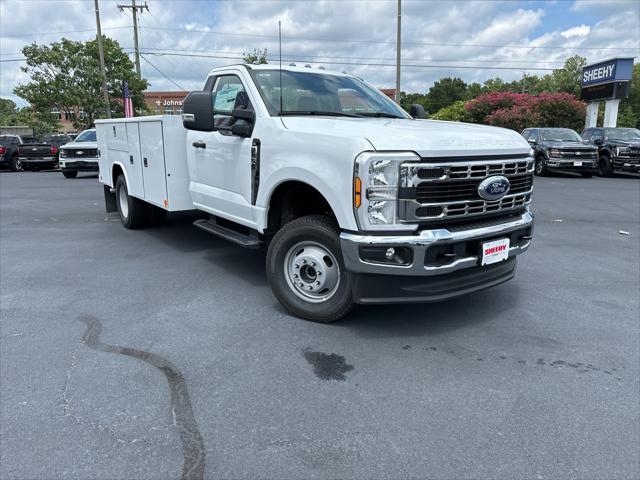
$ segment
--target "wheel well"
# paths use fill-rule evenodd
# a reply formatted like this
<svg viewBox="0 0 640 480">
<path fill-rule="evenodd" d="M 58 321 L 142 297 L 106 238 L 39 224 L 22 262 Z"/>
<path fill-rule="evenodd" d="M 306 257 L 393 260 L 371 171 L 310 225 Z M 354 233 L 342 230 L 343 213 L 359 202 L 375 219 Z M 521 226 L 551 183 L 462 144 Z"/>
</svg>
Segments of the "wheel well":
<svg viewBox="0 0 640 480">
<path fill-rule="evenodd" d="M 305 183 L 296 181 L 288 181 L 278 186 L 271 196 L 268 207 L 268 220 L 267 229 L 269 233 L 273 234 L 287 223 L 303 216 L 317 214 L 326 215 L 335 218 L 335 215 L 329 204 L 322 194 L 314 188 Z"/>
<path fill-rule="evenodd" d="M 115 164 L 112 169 L 112 179 L 113 187 L 115 188 L 118 176 L 125 174 L 120 166 L 120 165 Z"/>
</svg>

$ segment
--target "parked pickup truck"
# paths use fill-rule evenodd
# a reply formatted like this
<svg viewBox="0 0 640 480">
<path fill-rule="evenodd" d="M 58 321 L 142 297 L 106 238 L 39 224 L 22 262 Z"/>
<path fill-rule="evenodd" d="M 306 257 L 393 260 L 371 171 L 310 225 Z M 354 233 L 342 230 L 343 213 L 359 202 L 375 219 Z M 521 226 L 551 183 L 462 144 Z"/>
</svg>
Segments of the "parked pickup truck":
<svg viewBox="0 0 640 480">
<path fill-rule="evenodd" d="M 615 170 L 619 170 L 636 173 L 640 173 L 640 130 L 633 128 L 586 128 L 582 134 L 582 138 L 598 148 L 599 154 L 598 168 L 597 172 L 599 176 L 607 177 L 612 176 Z"/>
<path fill-rule="evenodd" d="M 58 155 L 58 146 L 43 143 L 39 143 L 35 141 L 27 143 L 23 143 L 18 146 L 18 164 L 17 166 L 18 170 L 35 170 L 57 168 L 58 164 L 57 153 Z"/>
<path fill-rule="evenodd" d="M 0 165 L 8 167 L 13 171 L 20 171 L 20 165 L 18 159 L 18 146 L 23 143 L 22 137 L 18 135 L 7 134 L 5 135 L 0 135 Z"/>
<path fill-rule="evenodd" d="M 563 128 L 526 128 L 521 135 L 528 141 L 534 150 L 535 162 L 535 175 L 545 176 L 551 170 L 579 172 L 583 177 L 591 178 L 596 171 L 598 158 L 598 149 L 584 141 L 574 130 Z"/>
<path fill-rule="evenodd" d="M 60 152 L 59 165 L 64 177 L 67 178 L 75 178 L 79 172 L 98 172 L 98 152 L 96 138 L 96 129 L 89 129 L 82 132 L 72 141 L 61 146 Z"/>
<path fill-rule="evenodd" d="M 125 228 L 137 228 L 160 222 L 167 211 L 198 209 L 209 214 L 209 218 L 195 221 L 197 227 L 248 248 L 266 247 L 267 279 L 277 299 L 296 316 L 325 323 L 344 317 L 355 304 L 437 301 L 498 285 L 514 277 L 517 256 L 528 249 L 532 240 L 533 216 L 530 210 L 534 164 L 529 144 L 516 132 L 499 128 L 450 122 L 415 120 L 369 83 L 347 74 L 307 68 L 239 65 L 211 70 L 202 91 L 191 92 L 184 101 L 183 116 L 155 116 L 96 121 L 101 181 L 104 185 L 107 211 L 118 211 Z"/>
</svg>

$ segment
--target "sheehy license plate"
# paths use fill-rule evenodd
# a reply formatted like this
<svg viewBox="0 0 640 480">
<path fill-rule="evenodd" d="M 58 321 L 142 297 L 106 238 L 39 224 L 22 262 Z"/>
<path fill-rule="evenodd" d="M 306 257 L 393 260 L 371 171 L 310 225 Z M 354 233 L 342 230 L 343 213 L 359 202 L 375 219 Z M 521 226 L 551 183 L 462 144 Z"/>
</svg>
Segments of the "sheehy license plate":
<svg viewBox="0 0 640 480">
<path fill-rule="evenodd" d="M 582 166 L 583 164 L 583 162 L 579 161 L 574 161 L 573 164 L 575 166 Z"/>
<path fill-rule="evenodd" d="M 497 240 L 483 243 L 482 246 L 481 265 L 486 265 L 496 263 L 508 259 L 509 253 L 510 239 L 507 238 Z"/>
</svg>

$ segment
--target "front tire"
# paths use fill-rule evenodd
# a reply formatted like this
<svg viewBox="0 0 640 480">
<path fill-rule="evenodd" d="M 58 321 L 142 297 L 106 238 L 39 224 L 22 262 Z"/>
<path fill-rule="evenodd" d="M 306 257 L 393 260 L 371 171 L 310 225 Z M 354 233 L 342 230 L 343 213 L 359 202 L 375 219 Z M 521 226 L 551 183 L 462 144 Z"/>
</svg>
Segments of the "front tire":
<svg viewBox="0 0 640 480">
<path fill-rule="evenodd" d="M 78 174 L 78 172 L 76 171 L 62 171 L 62 173 L 64 177 L 69 179 L 76 178 Z"/>
<path fill-rule="evenodd" d="M 20 161 L 17 156 L 13 156 L 10 162 L 10 167 L 11 171 L 16 172 L 23 171 L 23 167 L 21 162 Z"/>
<path fill-rule="evenodd" d="M 148 211 L 145 207 L 144 202 L 128 195 L 128 191 L 124 175 L 120 175 L 116 181 L 116 202 L 120 218 L 122 223 L 126 228 L 131 229 L 141 228 L 147 225 L 148 219 L 147 215 Z"/>
<path fill-rule="evenodd" d="M 339 229 L 335 221 L 327 216 L 312 215 L 299 218 L 287 224 L 277 232 L 268 248 L 266 264 L 267 278 L 274 294 L 281 304 L 296 316 L 316 322 L 329 323 L 340 319 L 349 313 L 353 306 L 352 287 L 352 274 L 345 269 L 340 246 Z"/>
<path fill-rule="evenodd" d="M 548 172 L 547 167 L 544 161 L 544 158 L 540 157 L 537 157 L 535 161 L 535 174 L 538 176 L 546 176 Z"/>
<path fill-rule="evenodd" d="M 610 158 L 606 155 L 602 155 L 599 160 L 598 165 L 597 172 L 598 176 L 605 177 L 611 177 L 613 174 L 613 167 Z"/>
</svg>

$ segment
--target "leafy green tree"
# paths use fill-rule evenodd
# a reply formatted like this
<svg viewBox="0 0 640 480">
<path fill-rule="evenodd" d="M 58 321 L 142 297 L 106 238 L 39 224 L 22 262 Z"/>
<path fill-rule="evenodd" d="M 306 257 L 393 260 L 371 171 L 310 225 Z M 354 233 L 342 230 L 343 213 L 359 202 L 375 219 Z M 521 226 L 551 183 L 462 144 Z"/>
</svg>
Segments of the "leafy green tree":
<svg viewBox="0 0 640 480">
<path fill-rule="evenodd" d="M 436 112 L 443 108 L 452 104 L 457 101 L 465 99 L 467 91 L 467 86 L 463 79 L 447 77 L 436 81 L 427 94 L 424 105 L 427 112 Z"/>
<path fill-rule="evenodd" d="M 576 55 L 567 59 L 562 68 L 554 70 L 551 75 L 551 86 L 554 92 L 565 92 L 570 93 L 577 97 L 580 95 L 581 85 L 582 67 L 586 66 L 586 58 L 578 55 Z"/>
<path fill-rule="evenodd" d="M 265 48 L 264 50 L 256 49 L 251 53 L 243 52 L 243 62 L 246 64 L 252 64 L 256 65 L 261 64 L 268 64 L 267 57 L 267 49 Z"/>
<path fill-rule="evenodd" d="M 411 105 L 415 104 L 419 104 L 423 106 L 428 113 L 428 110 L 426 106 L 426 95 L 418 93 L 414 93 L 408 94 L 401 92 L 400 106 L 406 111 L 409 112 Z"/>
<path fill-rule="evenodd" d="M 63 38 L 61 41 L 46 45 L 29 44 L 21 50 L 26 59 L 26 66 L 21 69 L 32 77 L 28 83 L 18 85 L 13 91 L 28 102 L 36 113 L 43 115 L 55 108 L 72 118 L 75 127 L 79 129 L 91 126 L 95 119 L 105 116 L 102 91 L 102 80 L 99 62 L 97 40 L 82 42 L 74 41 Z M 142 108 L 144 104 L 143 92 L 148 85 L 147 81 L 138 77 L 133 68 L 133 63 L 115 40 L 103 36 L 103 42 L 110 107 L 116 116 L 123 116 L 123 80 L 127 81 L 135 109 Z M 81 119 L 74 114 L 79 109 L 86 113 L 86 117 Z"/>
<path fill-rule="evenodd" d="M 452 121 L 467 122 L 471 120 L 466 109 L 465 108 L 465 100 L 459 100 L 446 107 L 441 109 L 429 118 L 436 120 L 443 120 Z"/>
<path fill-rule="evenodd" d="M 59 130 L 61 125 L 49 112 L 35 112 L 31 107 L 27 107 L 19 109 L 13 101 L 9 99 L 0 99 L 0 125 L 25 126 L 31 127 L 34 131 L 34 135 L 39 136 L 43 134 L 53 132 Z"/>
</svg>

